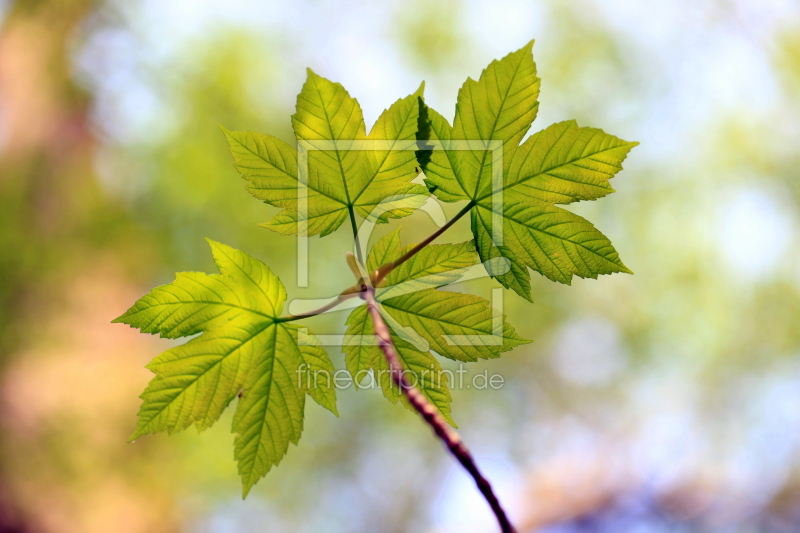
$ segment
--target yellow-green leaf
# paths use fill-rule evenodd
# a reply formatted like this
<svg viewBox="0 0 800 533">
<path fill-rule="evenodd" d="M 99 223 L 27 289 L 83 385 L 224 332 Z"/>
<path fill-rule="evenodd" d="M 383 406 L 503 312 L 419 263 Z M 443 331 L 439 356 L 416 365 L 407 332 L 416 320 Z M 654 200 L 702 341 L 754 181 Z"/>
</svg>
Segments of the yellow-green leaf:
<svg viewBox="0 0 800 533">
<path fill-rule="evenodd" d="M 349 215 L 379 222 L 408 215 L 424 203 L 428 195 L 427 188 L 410 182 L 419 174 L 415 152 L 420 98 L 423 87 L 411 95 L 397 101 L 381 114 L 367 136 L 360 106 L 339 83 L 331 82 L 309 70 L 307 79 L 297 99 L 296 113 L 292 117 L 292 123 L 300 151 L 271 136 L 250 132 L 232 132 L 224 129 L 237 169 L 248 182 L 247 188 L 257 199 L 284 209 L 263 226 L 283 234 L 299 234 L 305 229 L 308 235 L 326 235 L 338 229 Z"/>
<path fill-rule="evenodd" d="M 469 200 L 475 244 L 483 262 L 503 257 L 510 261 L 507 269 L 489 268 L 490 274 L 504 285 L 530 300 L 530 268 L 552 280 L 569 284 L 573 275 L 594 278 L 601 274 L 630 271 L 622 262 L 609 239 L 583 218 L 555 206 L 582 200 L 595 200 L 613 192 L 609 181 L 622 167 L 622 163 L 635 143 L 624 141 L 595 128 L 581 128 L 573 121 L 557 123 L 519 143 L 527 132 L 538 110 L 539 81 L 529 45 L 487 66 L 478 81 L 468 79 L 460 91 L 453 128 L 440 115 L 422 104 L 418 132 L 419 158 L 426 176 L 426 185 L 442 201 Z M 421 148 L 436 147 L 441 142 L 441 149 L 426 153 Z M 502 168 L 497 167 L 497 155 L 502 155 Z M 502 150 L 496 150 L 491 141 L 501 144 Z M 462 149 L 468 141 L 473 149 Z"/>
<path fill-rule="evenodd" d="M 286 299 L 285 287 L 266 265 L 242 252 L 209 240 L 220 274 L 182 273 L 170 284 L 155 288 L 116 320 L 148 332 L 172 338 L 202 333 L 185 344 L 168 350 L 157 357 L 147 367 L 156 374 L 143 393 L 137 428 L 131 438 L 162 431 L 173 433 L 194 424 L 200 430 L 211 427 L 234 397 L 240 396 L 233 422 L 233 431 L 236 435 L 235 454 L 246 495 L 251 486 L 283 458 L 290 443 L 297 443 L 302 429 L 305 395 L 309 394 L 322 406 L 336 413 L 335 392 L 329 383 L 307 383 L 302 380 L 303 371 L 333 371 L 332 364 L 314 336 L 279 317 Z"/>
</svg>

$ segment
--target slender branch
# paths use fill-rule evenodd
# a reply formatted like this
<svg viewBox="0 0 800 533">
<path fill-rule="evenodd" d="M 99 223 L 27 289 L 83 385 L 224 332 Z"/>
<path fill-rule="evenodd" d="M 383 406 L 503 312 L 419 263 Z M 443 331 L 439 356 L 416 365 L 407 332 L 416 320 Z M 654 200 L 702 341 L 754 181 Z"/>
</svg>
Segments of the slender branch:
<svg viewBox="0 0 800 533">
<path fill-rule="evenodd" d="M 334 308 L 347 300 L 357 296 L 364 290 L 364 287 L 359 285 L 354 285 L 339 294 L 337 298 L 331 302 L 315 310 L 304 313 L 282 317 L 276 320 L 278 322 L 288 322 L 308 318 L 322 314 Z"/>
<path fill-rule="evenodd" d="M 392 271 L 407 261 L 446 231 L 460 219 L 470 211 L 475 204 L 474 201 L 471 201 L 450 220 L 424 240 L 415 246 L 395 261 L 387 263 L 378 268 L 375 273 L 372 280 L 373 285 L 377 286 Z"/>
<path fill-rule="evenodd" d="M 506 515 L 489 482 L 480 472 L 471 454 L 462 441 L 460 435 L 451 428 L 435 406 L 407 379 L 399 356 L 392 341 L 389 329 L 380 312 L 378 303 L 375 297 L 374 288 L 368 286 L 360 295 L 366 302 L 375 327 L 375 333 L 379 340 L 380 346 L 389 365 L 392 379 L 415 409 L 443 442 L 451 453 L 471 475 L 483 496 L 489 504 L 501 528 L 502 533 L 517 533 Z M 459 217 L 464 215 L 460 212 Z"/>
<path fill-rule="evenodd" d="M 392 379 L 415 409 L 452 454 L 473 478 L 478 488 L 490 506 L 501 528 L 501 533 L 517 533 L 509 520 L 489 482 L 479 470 L 471 454 L 456 431 L 451 428 L 436 407 L 408 379 L 392 340 L 389 328 L 381 315 L 374 288 L 393 270 L 408 260 L 450 228 L 461 218 L 469 212 L 474 205 L 472 200 L 448 222 L 397 260 L 383 265 L 371 277 L 363 273 L 363 261 L 353 208 L 349 208 L 358 261 L 348 252 L 348 264 L 358 280 L 357 284 L 343 291 L 335 300 L 316 310 L 301 314 L 284 317 L 278 320 L 285 322 L 311 317 L 327 312 L 346 300 L 358 296 L 365 300 L 375 328 L 375 333 L 390 369 Z"/>
</svg>

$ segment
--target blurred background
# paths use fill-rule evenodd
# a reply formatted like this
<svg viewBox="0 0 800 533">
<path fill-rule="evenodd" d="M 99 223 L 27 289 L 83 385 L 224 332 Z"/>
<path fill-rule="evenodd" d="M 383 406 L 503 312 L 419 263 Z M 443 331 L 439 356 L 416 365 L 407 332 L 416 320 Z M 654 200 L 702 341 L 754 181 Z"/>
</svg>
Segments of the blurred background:
<svg viewBox="0 0 800 533">
<path fill-rule="evenodd" d="M 204 434 L 156 435 L 127 444 L 143 389 L 151 376 L 143 365 L 173 343 L 109 322 L 154 285 L 172 281 L 175 271 L 214 271 L 204 236 L 238 247 L 270 264 L 295 297 L 329 297 L 351 281 L 344 261 L 334 260 L 350 245 L 347 230 L 311 242 L 311 286 L 296 290 L 295 241 L 256 226 L 276 211 L 246 194 L 217 125 L 268 132 L 291 141 L 290 116 L 308 66 L 343 85 L 361 102 L 368 125 L 393 101 L 414 91 L 424 78 L 428 103 L 452 120 L 458 86 L 489 63 L 535 38 L 534 54 L 542 82 L 540 113 L 533 130 L 570 118 L 640 143 L 613 182 L 617 195 L 570 208 L 589 218 L 610 237 L 635 276 L 617 275 L 560 286 L 534 274 L 532 306 L 508 291 L 504 307 L 518 330 L 534 342 L 493 361 L 472 364 L 471 373 L 498 372 L 507 377 L 502 390 L 454 391 L 453 413 L 461 431 L 522 532 L 800 531 L 800 5 L 794 0 L 520 1 L 270 2 L 251 0 L 0 0 L 0 531 L 18 533 L 493 532 L 497 526 L 472 483 L 413 414 L 384 400 L 378 390 L 339 391 L 340 420 L 309 402 L 301 444 L 243 500 L 231 448 L 230 413 Z M 405 221 L 404 242 L 414 242 L 436 226 L 420 211 Z M 316 334 L 343 333 L 344 312 L 309 321 Z M 493 284 L 483 280 L 462 288 L 489 298 Z M 466 222 L 446 236 L 452 243 L 470 238 Z M 337 367 L 345 366 L 338 348 L 328 349 Z"/>
</svg>

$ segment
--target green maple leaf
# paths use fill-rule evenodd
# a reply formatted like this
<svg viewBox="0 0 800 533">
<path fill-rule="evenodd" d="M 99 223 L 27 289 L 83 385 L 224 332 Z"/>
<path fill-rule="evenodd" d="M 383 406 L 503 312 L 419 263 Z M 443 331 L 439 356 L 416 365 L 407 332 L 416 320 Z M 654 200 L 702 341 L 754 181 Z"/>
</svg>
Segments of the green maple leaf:
<svg viewBox="0 0 800 533">
<path fill-rule="evenodd" d="M 476 81 L 468 79 L 459 92 L 453 125 L 423 102 L 423 87 L 384 110 L 368 134 L 358 102 L 341 86 L 309 71 L 291 120 L 299 150 L 269 135 L 223 130 L 236 164 L 252 195 L 282 210 L 264 226 L 284 234 L 328 235 L 349 219 L 355 233 L 358 218 L 379 223 L 409 215 L 426 201 L 430 191 L 445 202 L 467 201 L 467 205 L 443 230 L 469 212 L 474 240 L 459 244 L 402 247 L 398 228 L 378 241 L 369 251 L 365 269 L 389 274 L 374 288 L 381 315 L 389 328 L 398 355 L 412 382 L 452 425 L 450 383 L 435 354 L 465 363 L 495 357 L 525 342 L 485 298 L 442 290 L 479 262 L 503 285 L 530 299 L 530 268 L 555 281 L 570 284 L 573 276 L 596 278 L 600 273 L 629 272 L 608 239 L 588 221 L 558 206 L 578 201 L 595 200 L 613 192 L 609 183 L 635 144 L 570 121 L 555 124 L 522 142 L 538 112 L 539 83 L 530 44 L 490 64 Z M 234 451 L 245 494 L 281 459 L 302 434 L 306 394 L 337 415 L 332 363 L 315 337 L 295 323 L 301 316 L 281 317 L 287 294 L 279 279 L 260 261 L 227 246 L 209 240 L 219 274 L 179 273 L 173 283 L 153 289 L 116 320 L 166 338 L 196 337 L 159 355 L 147 367 L 156 374 L 144 391 L 137 426 L 131 438 L 162 431 L 172 433 L 194 425 L 201 431 L 213 425 L 234 398 L 239 397 L 233 419 Z M 368 308 L 360 305 L 348 315 L 344 349 L 346 366 L 358 388 L 371 375 L 389 400 L 415 410 L 394 383 Z M 426 187 L 412 183 L 420 166 L 424 169 Z M 365 277 L 342 295 L 355 296 Z M 326 306 L 303 316 L 313 316 L 331 308 Z M 412 250 L 417 253 L 397 265 Z"/>
<path fill-rule="evenodd" d="M 459 244 L 429 245 L 391 272 L 376 291 L 376 298 L 381 304 L 383 316 L 391 330 L 394 343 L 404 366 L 418 381 L 417 386 L 450 422 L 450 395 L 445 377 L 431 351 L 458 361 L 475 361 L 481 358 L 494 358 L 518 345 L 530 342 L 520 337 L 501 315 L 495 313 L 487 300 L 473 295 L 435 290 L 457 280 L 464 271 L 479 262 L 472 241 Z M 365 306 L 354 310 L 347 319 L 348 327 L 343 348 L 347 367 L 357 386 L 371 368 L 379 373 L 381 385 L 387 398 L 394 402 L 401 398 L 407 407 L 411 408 L 393 384 L 383 354 L 374 339 L 374 326 Z M 400 247 L 399 228 L 381 239 L 370 249 L 366 267 L 372 272 L 383 264 L 396 260 L 412 247 Z"/>
<path fill-rule="evenodd" d="M 354 214 L 378 222 L 406 216 L 425 202 L 428 192 L 425 187 L 411 182 L 419 173 L 415 154 L 419 104 L 424 85 L 415 93 L 397 101 L 381 114 L 367 136 L 360 106 L 342 86 L 317 75 L 309 69 L 307 79 L 297 100 L 296 112 L 291 118 L 297 141 L 317 144 L 302 148 L 307 161 L 307 190 L 305 219 L 300 211 L 298 181 L 302 179 L 297 150 L 275 137 L 253 132 L 234 132 L 224 129 L 237 169 L 248 182 L 247 190 L 258 199 L 284 210 L 263 225 L 282 234 L 298 234 L 300 220 L 307 224 L 308 235 L 326 235 L 338 229 L 348 216 Z"/>
<path fill-rule="evenodd" d="M 158 333 L 169 339 L 203 333 L 199 336 L 156 357 L 147 367 L 156 374 L 143 393 L 137 428 L 130 440 L 145 434 L 166 431 L 171 434 L 193 424 L 200 430 L 211 427 L 234 397 L 240 396 L 234 417 L 235 455 L 246 495 L 254 484 L 282 459 L 291 443 L 298 443 L 302 429 L 305 395 L 309 394 L 320 404 L 336 414 L 335 393 L 329 382 L 302 380 L 303 370 L 334 372 L 327 354 L 315 339 L 297 326 L 279 318 L 286 299 L 285 287 L 266 265 L 242 252 L 209 240 L 220 274 L 210 275 L 194 272 L 178 273 L 175 282 L 155 288 L 114 321 L 128 324 L 147 333 Z"/>
<path fill-rule="evenodd" d="M 530 268 L 555 281 L 570 284 L 573 275 L 594 279 L 600 274 L 630 271 L 622 262 L 608 238 L 582 217 L 554 205 L 583 200 L 594 200 L 613 192 L 608 182 L 622 167 L 623 160 L 637 143 L 624 141 L 597 129 L 580 127 L 573 121 L 557 123 L 519 143 L 529 129 L 538 109 L 539 80 L 531 51 L 532 43 L 487 66 L 477 82 L 469 78 L 459 92 L 453 127 L 443 117 L 420 101 L 419 159 L 426 176 L 426 183 L 439 199 L 448 202 L 468 200 L 471 207 L 471 223 L 476 245 L 482 261 L 505 256 L 510 262 L 510 268 L 489 271 L 503 285 L 530 300 Z M 502 179 L 493 179 L 491 140 L 502 146 Z M 457 141 L 472 141 L 468 149 L 457 149 Z M 431 142 L 439 142 L 444 149 L 430 152 Z"/>
</svg>

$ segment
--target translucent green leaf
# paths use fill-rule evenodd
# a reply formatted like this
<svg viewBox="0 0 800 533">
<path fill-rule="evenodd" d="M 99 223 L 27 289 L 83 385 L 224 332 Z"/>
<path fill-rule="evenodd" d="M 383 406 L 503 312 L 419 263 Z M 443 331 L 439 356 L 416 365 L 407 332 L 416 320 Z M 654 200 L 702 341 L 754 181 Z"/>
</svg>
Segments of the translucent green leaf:
<svg viewBox="0 0 800 533">
<path fill-rule="evenodd" d="M 422 104 L 417 137 L 420 148 L 442 142 L 442 150 L 431 151 L 429 156 L 419 155 L 429 188 L 443 201 L 469 200 L 475 244 L 483 263 L 503 256 L 511 262 L 507 269 L 490 268 L 490 274 L 504 285 L 530 300 L 530 268 L 555 281 L 570 284 L 573 275 L 594 278 L 601 274 L 630 271 L 622 262 L 609 239 L 583 218 L 555 206 L 582 200 L 595 200 L 613 192 L 609 181 L 622 167 L 622 163 L 635 143 L 624 141 L 595 128 L 581 128 L 573 121 L 557 123 L 519 143 L 528 130 L 538 110 L 539 80 L 529 45 L 490 64 L 477 82 L 469 79 L 460 90 L 454 124 L 452 129 L 442 116 Z M 502 179 L 493 179 L 493 166 L 501 160 L 495 158 L 502 153 Z M 490 141 L 502 142 L 502 150 L 492 152 Z M 478 149 L 460 149 L 469 141 Z"/>
<path fill-rule="evenodd" d="M 609 240 L 590 223 L 581 217 L 563 209 L 515 201 L 504 204 L 503 223 L 503 244 L 498 247 L 492 239 L 492 211 L 481 204 L 472 210 L 472 226 L 481 256 L 485 260 L 500 255 L 511 260 L 512 267 L 508 272 L 494 276 L 505 286 L 515 290 L 524 297 L 529 298 L 530 290 L 530 279 L 526 265 L 554 281 L 570 284 L 573 275 L 588 278 L 596 278 L 600 274 L 619 272 L 632 273 L 624 265 Z"/>
<path fill-rule="evenodd" d="M 317 340 L 306 330 L 279 318 L 286 299 L 285 287 L 266 265 L 242 252 L 209 240 L 220 274 L 178 273 L 175 282 L 154 289 L 116 320 L 148 332 L 172 338 L 202 333 L 185 344 L 168 350 L 157 357 L 147 367 L 156 374 L 143 393 L 137 428 L 131 438 L 160 431 L 175 432 L 194 424 L 199 430 L 211 427 L 234 397 L 240 396 L 233 422 L 233 431 L 236 435 L 235 452 L 246 495 L 252 485 L 280 461 L 291 443 L 298 443 L 302 428 L 305 393 L 309 394 L 321 405 L 336 413 L 335 392 L 329 383 L 308 383 L 301 379 L 304 371 L 333 371 L 332 364 Z"/>
<path fill-rule="evenodd" d="M 370 132 L 366 146 L 368 150 L 360 152 L 367 172 L 362 175 L 357 175 L 352 178 L 352 188 L 356 193 L 353 201 L 357 213 L 366 219 L 384 222 L 389 218 L 398 218 L 407 216 L 426 201 L 428 194 L 425 187 L 411 182 L 419 173 L 415 150 L 419 108 L 419 103 L 424 87 L 423 83 L 417 92 L 396 102 L 381 114 Z M 386 203 L 389 198 L 395 198 L 394 202 Z M 379 206 L 385 203 L 382 209 L 376 210 Z"/>
<path fill-rule="evenodd" d="M 420 99 L 423 87 L 413 94 L 397 101 L 383 112 L 367 136 L 360 106 L 340 84 L 331 82 L 309 70 L 307 79 L 297 100 L 296 112 L 292 117 L 292 123 L 301 151 L 301 160 L 296 149 L 269 135 L 224 131 L 238 170 L 248 182 L 247 190 L 257 198 L 284 210 L 263 225 L 282 234 L 297 234 L 301 229 L 301 222 L 306 224 L 308 235 L 326 235 L 338 229 L 350 213 L 379 222 L 408 215 L 425 202 L 428 189 L 411 182 L 419 172 L 415 152 Z M 301 182 L 306 184 L 305 196 Z"/>
<path fill-rule="evenodd" d="M 467 268 L 477 264 L 478 259 L 472 242 L 456 244 L 428 245 L 390 273 L 386 280 L 387 284 L 376 290 L 376 298 L 381 304 L 388 323 L 397 335 L 403 335 L 397 328 L 410 332 L 410 337 L 443 356 L 460 361 L 475 361 L 481 358 L 492 358 L 528 341 L 517 335 L 501 313 L 494 310 L 487 300 L 473 295 L 435 290 L 457 280 Z M 383 251 L 390 244 L 399 243 L 398 234 L 388 234 L 372 248 L 370 255 L 380 253 L 386 258 L 393 261 L 403 255 L 410 247 L 404 249 L 396 248 L 393 254 Z"/>
<path fill-rule="evenodd" d="M 296 234 L 298 230 L 298 199 L 300 195 L 297 150 L 282 141 L 271 136 L 252 132 L 231 132 L 223 128 L 238 171 L 248 182 L 247 190 L 255 197 L 271 205 L 283 208 L 281 212 L 268 222 L 264 226 L 284 234 Z M 320 179 L 316 169 L 309 169 L 305 199 L 307 214 L 306 222 L 308 235 L 326 235 L 336 230 L 346 218 L 348 213 L 346 202 L 342 202 L 337 194 L 336 190 Z"/>
<path fill-rule="evenodd" d="M 439 200 L 450 202 L 468 199 L 466 184 L 461 183 L 459 177 L 461 173 L 458 169 L 462 156 L 454 149 L 442 150 L 444 146 L 456 148 L 450 144 L 453 140 L 453 133 L 452 128 L 448 121 L 440 114 L 420 101 L 420 111 L 417 138 L 420 149 L 417 153 L 417 157 L 425 173 L 425 182 L 429 190 L 434 193 Z"/>
<path fill-rule="evenodd" d="M 319 404 L 338 416 L 335 391 L 333 380 L 335 369 L 327 353 L 320 345 L 319 341 L 304 328 L 299 327 L 285 322 L 284 326 L 296 332 L 299 340 L 298 344 L 303 365 L 300 370 L 299 385 Z"/>
<path fill-rule="evenodd" d="M 146 333 L 160 333 L 161 337 L 176 338 L 211 330 L 237 319 L 258 321 L 276 318 L 286 299 L 284 288 L 262 263 L 238 251 L 216 242 L 209 241 L 215 260 L 222 274 L 210 275 L 194 272 L 178 273 L 174 282 L 154 289 L 138 301 L 125 313 L 114 321 L 128 324 Z"/>
<path fill-rule="evenodd" d="M 387 276 L 385 285 L 378 290 L 378 297 L 384 299 L 390 298 L 395 294 L 405 293 L 430 288 L 440 287 L 457 281 L 467 269 L 475 265 L 478 261 L 474 244 L 471 240 L 462 244 L 428 245 L 396 268 Z M 395 256 L 401 256 L 410 250 L 413 246 L 409 246 L 397 252 L 399 246 L 393 249 Z"/>
<path fill-rule="evenodd" d="M 528 341 L 516 334 L 513 327 L 506 322 L 504 315 L 492 308 L 487 300 L 473 295 L 427 289 L 422 291 L 386 299 L 381 302 L 386 312 L 401 325 L 414 331 L 428 342 L 433 351 L 451 359 L 467 362 L 485 358 L 495 358 L 500 354 Z"/>
<path fill-rule="evenodd" d="M 357 187 L 364 183 L 365 169 L 361 168 L 365 160 L 358 151 L 352 149 L 353 141 L 362 141 L 366 139 L 365 125 L 361 109 L 357 101 L 351 97 L 341 84 L 331 82 L 308 69 L 307 79 L 297 99 L 296 112 L 292 117 L 292 123 L 295 134 L 299 141 L 328 141 L 333 145 L 331 149 L 323 149 L 319 146 L 306 149 L 310 169 L 315 168 L 320 183 L 343 205 L 351 205 L 357 191 L 350 191 L 355 183 L 348 183 L 348 179 L 353 180 L 358 175 Z"/>
<path fill-rule="evenodd" d="M 474 266 L 478 261 L 474 243 L 470 241 L 459 244 L 428 245 L 390 272 L 378 291 L 379 298 L 388 298 L 392 296 L 425 289 L 443 286 L 455 282 L 470 267 Z M 403 255 L 413 248 L 413 244 L 401 249 L 400 240 L 400 227 L 381 238 L 371 249 L 367 261 L 367 268 L 371 272 Z"/>
<path fill-rule="evenodd" d="M 528 138 L 514 153 L 508 162 L 504 177 L 503 190 L 505 197 L 542 204 L 566 204 L 582 200 L 595 200 L 615 191 L 608 181 L 622 169 L 622 163 L 631 149 L 639 143 L 624 141 L 597 128 L 580 127 L 574 120 L 554 124 Z M 493 192 L 488 182 L 478 201 L 489 206 Z"/>
<path fill-rule="evenodd" d="M 370 250 L 367 260 L 367 268 L 369 272 L 373 272 L 383 265 L 391 261 L 396 258 L 397 250 L 401 247 L 400 234 L 400 226 L 380 239 Z"/>
<path fill-rule="evenodd" d="M 538 108 L 539 80 L 532 54 L 533 40 L 519 50 L 491 63 L 482 73 L 478 82 L 468 78 L 459 91 L 453 128 L 453 138 L 473 141 L 482 146 L 482 150 L 460 150 L 459 181 L 470 198 L 475 198 L 483 183 L 491 183 L 490 171 L 492 160 L 490 140 L 502 141 L 504 157 L 508 155 L 516 148 L 535 118 Z"/>
<path fill-rule="evenodd" d="M 233 430 L 236 435 L 234 453 L 244 488 L 245 497 L 253 485 L 270 470 L 273 465 L 277 465 L 288 450 L 289 443 L 297 444 L 302 431 L 305 392 L 298 386 L 300 375 L 298 369 L 302 360 L 296 338 L 290 328 L 274 324 L 268 330 L 263 343 L 248 370 L 248 374 L 233 421 Z"/>
</svg>

